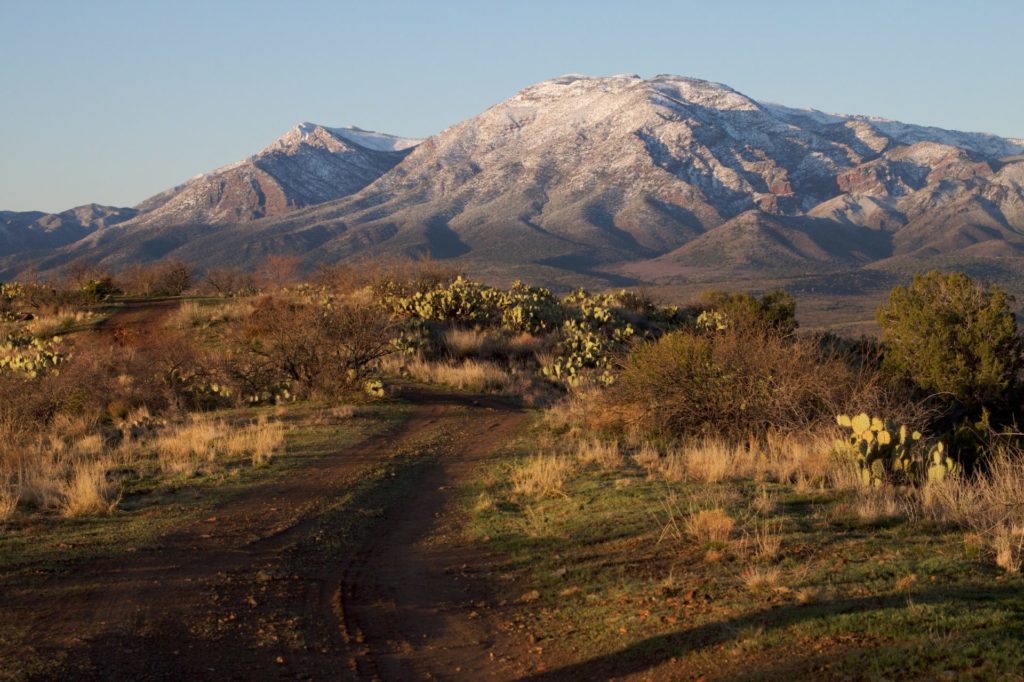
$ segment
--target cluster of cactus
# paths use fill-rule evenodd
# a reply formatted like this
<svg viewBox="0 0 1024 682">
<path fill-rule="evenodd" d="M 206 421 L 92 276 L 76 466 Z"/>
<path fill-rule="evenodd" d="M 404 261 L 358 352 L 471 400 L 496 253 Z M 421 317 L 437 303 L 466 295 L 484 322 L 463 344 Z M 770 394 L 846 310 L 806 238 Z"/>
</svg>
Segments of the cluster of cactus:
<svg viewBox="0 0 1024 682">
<path fill-rule="evenodd" d="M 517 281 L 507 291 L 459 277 L 449 284 L 437 285 L 432 289 L 393 299 L 392 304 L 397 312 L 411 318 L 429 321 L 500 326 L 510 331 L 541 333 L 554 329 L 562 318 L 560 303 L 549 290 L 539 287 L 531 287 Z"/>
<path fill-rule="evenodd" d="M 949 473 L 957 470 L 957 463 L 949 456 L 942 441 L 928 445 L 923 441 L 921 432 L 911 431 L 904 425 L 897 426 L 880 418 L 861 413 L 855 416 L 839 415 L 836 423 L 851 431 L 847 441 L 836 444 L 847 450 L 854 458 L 864 485 L 878 487 L 889 481 L 901 480 L 910 483 L 917 483 L 926 479 L 930 481 L 941 481 Z"/>
<path fill-rule="evenodd" d="M 547 288 L 528 286 L 517 280 L 499 300 L 499 306 L 501 313 L 501 327 L 512 332 L 527 332 L 533 334 L 538 334 L 553 331 L 564 316 L 562 305 Z"/>
<path fill-rule="evenodd" d="M 23 296 L 24 292 L 24 288 L 22 284 L 17 282 L 0 282 L 0 303 L 7 304 L 11 304 L 19 298 Z"/>
<path fill-rule="evenodd" d="M 275 405 L 293 401 L 297 398 L 291 392 L 287 384 L 283 384 L 275 386 L 254 392 L 244 396 L 245 401 L 252 405 L 267 404 Z"/>
<path fill-rule="evenodd" d="M 364 383 L 364 392 L 368 395 L 374 398 L 383 398 L 385 395 L 385 387 L 382 381 L 376 377 L 368 380 Z"/>
<path fill-rule="evenodd" d="M 395 350 L 404 355 L 414 355 L 430 345 L 430 330 L 424 321 L 418 318 L 412 318 L 403 324 L 399 335 L 391 339 L 390 343 Z"/>
<path fill-rule="evenodd" d="M 728 321 L 727 317 L 724 313 L 712 310 L 701 311 L 696 320 L 696 325 L 698 329 L 704 332 L 720 332 L 728 329 Z"/>
<path fill-rule="evenodd" d="M 410 316 L 424 320 L 436 321 L 472 323 L 487 323 L 495 318 L 497 311 L 497 301 L 501 292 L 485 285 L 464 278 L 460 276 L 446 286 L 439 285 L 429 291 L 419 291 L 410 296 L 397 299 L 395 303 L 398 310 Z"/>
<path fill-rule="evenodd" d="M 0 371 L 17 374 L 25 378 L 32 379 L 48 374 L 56 374 L 66 359 L 66 355 L 60 349 L 61 338 L 43 339 L 25 335 L 10 335 L 0 349 Z"/>
<path fill-rule="evenodd" d="M 542 368 L 542 373 L 550 379 L 571 385 L 577 384 L 584 374 L 584 370 L 600 370 L 592 373 L 599 382 L 606 385 L 614 383 L 613 366 L 615 356 L 637 333 L 633 325 L 616 313 L 615 309 L 607 307 L 591 299 L 580 300 L 580 293 L 570 295 L 580 302 L 575 316 L 565 320 L 560 331 L 559 353 L 552 363 Z"/>
</svg>

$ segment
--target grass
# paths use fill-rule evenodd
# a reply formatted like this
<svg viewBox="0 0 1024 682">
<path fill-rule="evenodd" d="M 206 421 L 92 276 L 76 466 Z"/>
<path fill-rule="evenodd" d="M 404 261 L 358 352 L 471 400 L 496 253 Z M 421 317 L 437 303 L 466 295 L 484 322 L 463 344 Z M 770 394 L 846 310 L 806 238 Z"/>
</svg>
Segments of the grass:
<svg viewBox="0 0 1024 682">
<path fill-rule="evenodd" d="M 42 315 L 38 316 L 26 323 L 25 327 L 27 331 L 35 337 L 46 338 L 70 333 L 88 328 L 98 322 L 102 318 L 94 312 L 85 310 L 60 310 L 51 314 Z"/>
<path fill-rule="evenodd" d="M 385 358 L 382 362 L 382 370 L 387 374 L 406 376 L 423 383 L 434 384 L 470 392 L 479 393 L 502 390 L 510 384 L 512 379 L 508 371 L 492 362 L 470 359 L 455 361 L 450 360 L 430 361 L 417 357 L 404 357 L 393 355 Z"/>
<path fill-rule="evenodd" d="M 520 484 L 524 471 L 542 467 L 536 455 L 538 433 L 498 457 L 465 494 L 466 533 L 496 557 L 490 578 L 499 594 L 513 605 L 520 595 L 536 590 L 540 597 L 528 605 L 516 605 L 512 619 L 542 642 L 549 660 L 570 662 L 548 671 L 549 679 L 626 677 L 641 671 L 652 679 L 776 679 L 780 678 L 935 679 L 955 674 L 967 679 L 1009 678 L 1024 667 L 1023 635 L 1024 583 L 1019 575 L 998 567 L 991 536 L 965 542 L 971 534 L 946 520 L 909 511 L 910 501 L 823 485 L 801 484 L 796 475 L 774 477 L 775 467 L 761 468 L 763 481 L 729 475 L 709 483 L 703 473 L 670 477 L 650 473 L 670 458 L 641 447 L 616 470 L 593 466 L 565 467 L 556 494 L 525 496 Z M 1008 533 L 1006 555 L 1019 557 L 1020 534 Z"/>
<path fill-rule="evenodd" d="M 277 418 L 289 427 L 284 433 L 284 448 L 271 466 L 252 467 L 249 454 L 241 454 L 206 475 L 166 477 L 131 464 L 113 464 L 107 471 L 117 478 L 121 497 L 115 510 L 97 515 L 76 515 L 72 518 L 15 512 L 4 523 L 0 520 L 0 587 L 3 581 L 71 570 L 78 562 L 135 550 L 153 542 L 162 534 L 184 523 L 200 518 L 216 505 L 248 492 L 266 480 L 285 476 L 310 460 L 348 446 L 405 418 L 406 410 L 399 404 L 385 404 L 361 409 L 358 418 L 323 419 L 328 408 L 312 404 L 297 404 L 289 407 Z M 258 424 L 257 414 L 266 410 L 240 409 L 224 415 Z"/>
</svg>

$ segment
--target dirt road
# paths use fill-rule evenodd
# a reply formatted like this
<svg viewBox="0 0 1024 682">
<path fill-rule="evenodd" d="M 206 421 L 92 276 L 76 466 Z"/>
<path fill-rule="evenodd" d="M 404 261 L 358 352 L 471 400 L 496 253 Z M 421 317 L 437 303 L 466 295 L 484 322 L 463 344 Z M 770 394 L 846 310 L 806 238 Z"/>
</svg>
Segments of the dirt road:
<svg viewBox="0 0 1024 682">
<path fill-rule="evenodd" d="M 500 401 L 418 391 L 405 396 L 413 404 L 411 418 L 387 433 L 314 460 L 293 474 L 272 479 L 244 496 L 223 504 L 211 517 L 175 531 L 150 548 L 81 566 L 73 574 L 49 578 L 45 593 L 63 595 L 58 603 L 42 600 L 29 588 L 0 593 L 0 607 L 25 622 L 35 655 L 59 662 L 59 673 L 46 676 L 79 679 L 449 679 L 496 680 L 518 678 L 531 670 L 528 647 L 504 631 L 486 586 L 471 577 L 481 551 L 463 541 L 453 520 L 453 491 L 470 476 L 480 461 L 514 434 L 526 416 Z M 403 473 L 391 456 L 437 437 L 449 443 L 428 460 Z M 395 489 L 365 483 L 383 470 L 395 478 Z M 0 658 L 19 655 L 0 648 Z"/>
</svg>

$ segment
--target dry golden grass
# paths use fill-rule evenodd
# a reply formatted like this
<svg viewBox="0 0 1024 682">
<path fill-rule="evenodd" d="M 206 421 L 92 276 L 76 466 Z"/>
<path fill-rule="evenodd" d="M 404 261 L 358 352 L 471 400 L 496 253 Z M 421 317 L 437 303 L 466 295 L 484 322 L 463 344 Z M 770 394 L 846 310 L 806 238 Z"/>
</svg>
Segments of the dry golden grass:
<svg viewBox="0 0 1024 682">
<path fill-rule="evenodd" d="M 686 532 L 699 542 L 705 544 L 723 545 L 727 543 L 735 526 L 735 521 L 724 509 L 717 508 L 713 509 L 704 509 L 691 513 L 685 521 Z"/>
<path fill-rule="evenodd" d="M 0 521 L 4 521 L 10 518 L 15 512 L 20 496 L 20 492 L 16 486 L 11 482 L 0 483 Z"/>
<path fill-rule="evenodd" d="M 341 420 L 351 419 L 357 415 L 357 408 L 353 405 L 340 405 L 330 408 L 329 413 L 333 418 Z"/>
<path fill-rule="evenodd" d="M 1024 528 L 1016 525 L 1010 526 L 997 526 L 990 536 L 990 543 L 995 555 L 995 564 L 1010 574 L 1019 574 L 1024 560 Z"/>
<path fill-rule="evenodd" d="M 778 505 L 778 499 L 777 495 L 769 491 L 765 486 L 759 488 L 758 492 L 753 498 L 751 502 L 751 507 L 759 513 L 763 515 L 770 515 L 775 511 Z"/>
<path fill-rule="evenodd" d="M 829 433 L 797 435 L 768 434 L 763 442 L 753 441 L 745 445 L 729 443 L 721 439 L 707 438 L 691 441 L 670 450 L 665 456 L 656 460 L 649 456 L 647 460 L 657 474 L 670 481 L 697 481 L 711 483 L 737 479 L 768 480 L 794 484 L 804 490 L 824 485 L 835 465 L 833 440 Z"/>
<path fill-rule="evenodd" d="M 549 350 L 553 342 L 553 335 L 543 336 L 535 336 L 526 332 L 524 332 L 507 339 L 505 346 L 505 351 L 510 357 L 525 358 L 534 357 Z"/>
<path fill-rule="evenodd" d="M 270 422 L 265 419 L 260 419 L 255 423 L 231 430 L 224 436 L 223 445 L 223 451 L 230 456 L 244 455 L 250 458 L 254 466 L 262 466 L 270 462 L 275 452 L 279 452 L 284 443 L 284 430 L 282 424 L 277 421 Z"/>
<path fill-rule="evenodd" d="M 987 471 L 970 478 L 963 476 L 949 476 L 943 482 L 927 485 L 921 497 L 921 504 L 926 514 L 933 519 L 956 524 L 970 531 L 984 542 L 993 554 L 995 563 L 1009 573 L 1018 573 L 1024 565 L 1024 452 L 1015 449 L 1003 448 L 992 453 L 989 458 Z"/>
<path fill-rule="evenodd" d="M 589 439 L 578 444 L 576 450 L 576 457 L 579 462 L 584 465 L 595 463 L 602 469 L 611 470 L 621 467 L 624 463 L 624 458 L 617 441 L 605 441 L 598 439 Z"/>
<path fill-rule="evenodd" d="M 749 535 L 749 539 L 752 546 L 754 556 L 759 560 L 768 561 L 774 561 L 780 556 L 782 541 L 782 524 L 781 520 L 766 519 L 755 523 Z"/>
<path fill-rule="evenodd" d="M 185 330 L 212 325 L 218 323 L 242 320 L 251 315 L 255 307 L 255 297 L 247 297 L 212 305 L 204 305 L 194 301 L 185 301 L 168 317 L 168 325 L 174 328 Z"/>
<path fill-rule="evenodd" d="M 116 506 L 120 498 L 120 490 L 117 484 L 108 480 L 107 473 L 110 464 L 103 460 L 82 462 L 72 470 L 69 480 L 62 487 L 62 500 L 60 508 L 62 514 L 69 517 L 93 516 L 110 514 Z"/>
<path fill-rule="evenodd" d="M 488 357 L 504 352 L 504 339 L 498 335 L 474 329 L 454 328 L 447 331 L 444 336 L 444 344 L 450 355 L 455 358 Z"/>
<path fill-rule="evenodd" d="M 514 491 L 519 494 L 531 496 L 540 496 L 556 494 L 563 494 L 564 485 L 576 467 L 576 463 L 570 457 L 562 455 L 536 455 L 526 459 L 517 465 L 513 471 L 511 479 Z"/>
<path fill-rule="evenodd" d="M 170 427 L 158 436 L 154 444 L 160 468 L 164 473 L 190 476 L 195 474 L 206 465 L 210 465 L 215 459 L 216 452 L 214 446 L 215 442 L 220 436 L 219 425 L 212 419 L 204 415 L 194 415 L 185 423 Z"/>
<path fill-rule="evenodd" d="M 232 457 L 244 456 L 251 458 L 253 466 L 260 466 L 269 462 L 284 443 L 284 429 L 280 422 L 261 419 L 257 422 L 240 426 L 231 426 L 205 415 L 193 415 L 187 422 L 170 428 L 159 435 L 154 444 L 161 470 L 166 473 L 190 476 L 204 469 L 216 468 L 218 458 L 223 456 Z"/>
<path fill-rule="evenodd" d="M 811 605 L 820 602 L 823 598 L 825 594 L 821 588 L 814 586 L 809 586 L 797 589 L 794 595 L 798 604 L 805 605 Z"/>
<path fill-rule="evenodd" d="M 453 388 L 475 392 L 496 391 L 504 388 L 512 381 L 509 373 L 494 363 L 477 360 L 467 360 L 459 362 L 445 361 L 427 361 L 419 357 L 401 357 L 394 355 L 382 359 L 379 366 L 384 373 L 406 375 L 420 382 L 449 386 Z"/>
<path fill-rule="evenodd" d="M 897 518 L 904 515 L 908 510 L 909 500 L 905 499 L 898 490 L 890 486 L 871 488 L 862 486 L 856 489 L 856 494 L 853 500 L 842 505 L 838 509 L 840 513 L 844 511 L 865 524 L 874 524 Z"/>
<path fill-rule="evenodd" d="M 659 450 L 649 443 L 644 442 L 640 446 L 632 456 L 634 462 L 650 474 L 656 472 L 662 461 L 662 456 Z"/>
<path fill-rule="evenodd" d="M 762 592 L 768 590 L 773 590 L 779 587 L 782 576 L 782 571 L 777 567 L 769 567 L 753 566 L 747 568 L 741 572 L 740 577 L 746 588 L 752 592 Z"/>
<path fill-rule="evenodd" d="M 87 311 L 65 310 L 59 310 L 52 314 L 38 316 L 26 323 L 25 328 L 29 333 L 36 337 L 45 338 L 61 335 L 76 327 L 89 323 L 96 318 L 95 314 Z"/>
</svg>

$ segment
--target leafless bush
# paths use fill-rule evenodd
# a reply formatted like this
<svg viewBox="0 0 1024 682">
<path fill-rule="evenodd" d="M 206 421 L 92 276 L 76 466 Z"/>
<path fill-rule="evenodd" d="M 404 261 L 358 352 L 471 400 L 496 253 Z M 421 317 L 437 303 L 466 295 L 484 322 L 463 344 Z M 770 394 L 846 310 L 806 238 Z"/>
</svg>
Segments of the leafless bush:
<svg viewBox="0 0 1024 682">
<path fill-rule="evenodd" d="M 232 339 L 237 351 L 233 358 L 232 369 L 238 378 L 257 392 L 263 388 L 254 384 L 278 383 L 289 384 L 302 393 L 335 396 L 349 391 L 357 386 L 375 361 L 392 352 L 391 340 L 395 326 L 388 313 L 380 305 L 355 303 L 342 299 L 328 305 L 285 295 L 271 295 L 258 300 L 251 316 L 238 325 Z"/>
</svg>

